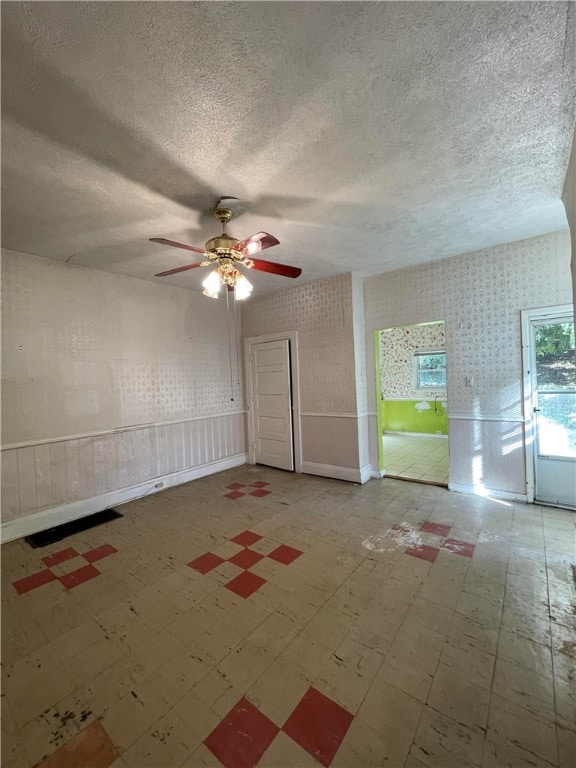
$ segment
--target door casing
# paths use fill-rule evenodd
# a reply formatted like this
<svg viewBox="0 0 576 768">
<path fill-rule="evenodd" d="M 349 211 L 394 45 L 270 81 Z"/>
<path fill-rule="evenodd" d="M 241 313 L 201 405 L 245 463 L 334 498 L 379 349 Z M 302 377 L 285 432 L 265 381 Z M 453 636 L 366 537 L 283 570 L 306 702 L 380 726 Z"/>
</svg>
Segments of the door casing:
<svg viewBox="0 0 576 768">
<path fill-rule="evenodd" d="M 531 342 L 531 323 L 535 320 L 552 320 L 574 315 L 574 308 L 572 304 L 566 304 L 549 307 L 525 310 L 521 310 L 521 332 L 524 402 L 525 455 L 526 459 L 526 481 L 527 503 L 535 503 L 535 452 L 536 448 L 535 433 L 535 419 L 532 407 L 533 398 L 532 375 Z M 538 501 L 539 504 L 546 505 L 547 502 Z"/>
<path fill-rule="evenodd" d="M 290 361 L 292 392 L 292 418 L 294 449 L 294 472 L 302 473 L 302 453 L 300 411 L 299 361 L 298 346 L 298 334 L 296 330 L 280 333 L 246 338 L 244 342 L 245 364 L 245 378 L 247 403 L 248 455 L 248 463 L 255 464 L 255 433 L 252 380 L 252 345 L 273 341 L 288 340 L 290 344 Z"/>
</svg>

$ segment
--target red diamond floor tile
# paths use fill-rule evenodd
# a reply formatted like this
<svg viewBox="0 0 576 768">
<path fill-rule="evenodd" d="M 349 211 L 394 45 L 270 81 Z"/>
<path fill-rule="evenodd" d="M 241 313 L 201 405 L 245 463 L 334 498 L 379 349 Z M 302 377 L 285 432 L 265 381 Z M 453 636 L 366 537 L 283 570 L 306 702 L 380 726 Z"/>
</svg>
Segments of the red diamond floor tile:
<svg viewBox="0 0 576 768">
<path fill-rule="evenodd" d="M 421 531 L 433 534 L 444 537 L 447 536 L 451 528 L 451 526 L 429 522 L 425 522 L 420 529 Z"/>
<path fill-rule="evenodd" d="M 13 586 L 19 594 L 23 594 L 31 590 L 35 589 L 56 579 L 56 577 L 49 569 L 45 569 L 36 573 L 13 582 Z"/>
<path fill-rule="evenodd" d="M 475 545 L 468 542 L 465 542 L 453 539 L 448 539 L 442 544 L 442 548 L 446 549 L 454 553 L 467 557 L 472 558 L 475 549 Z"/>
<path fill-rule="evenodd" d="M 87 552 L 82 555 L 89 563 L 95 562 L 117 552 L 118 550 L 110 544 L 106 544 L 94 549 Z"/>
<path fill-rule="evenodd" d="M 426 545 L 420 545 L 405 549 L 405 554 L 424 560 L 431 562 L 435 562 L 439 552 L 439 548 Z"/>
<path fill-rule="evenodd" d="M 225 496 L 223 497 L 235 500 L 242 497 L 246 495 L 246 494 L 241 492 L 237 490 L 234 490 L 229 493 L 223 495 Z"/>
<path fill-rule="evenodd" d="M 233 483 L 225 487 L 233 491 L 235 491 L 236 489 L 236 491 L 246 487 L 245 484 L 241 483 Z"/>
<path fill-rule="evenodd" d="M 225 561 L 224 559 L 210 552 L 208 552 L 192 561 L 187 564 L 191 568 L 202 574 L 205 574 L 212 570 Z"/>
<path fill-rule="evenodd" d="M 246 548 L 227 559 L 229 562 L 240 567 L 241 568 L 248 569 L 258 562 L 265 556 L 250 549 Z"/>
<path fill-rule="evenodd" d="M 273 741 L 280 729 L 268 718 L 246 699 L 243 697 L 203 742 L 226 768 L 253 768 Z"/>
<path fill-rule="evenodd" d="M 258 482 L 250 483 L 251 487 L 260 488 L 262 488 L 269 485 L 269 483 L 264 481 L 256 481 Z"/>
<path fill-rule="evenodd" d="M 91 564 L 89 564 L 58 578 L 66 589 L 71 589 L 91 579 L 101 575 L 95 566 Z"/>
<path fill-rule="evenodd" d="M 73 548 L 68 548 L 42 558 L 42 562 L 49 568 L 57 565 L 65 561 L 73 558 L 78 556 L 80 554 Z"/>
<path fill-rule="evenodd" d="M 324 766 L 329 766 L 341 743 L 353 719 L 353 715 L 336 703 L 311 686 L 288 719 L 282 729 L 290 737 Z"/>
<path fill-rule="evenodd" d="M 281 545 L 266 556 L 284 565 L 289 565 L 301 555 L 303 554 L 302 551 L 296 549 L 286 545 Z"/>
<path fill-rule="evenodd" d="M 248 598 L 262 586 L 266 583 L 267 580 L 249 571 L 244 571 L 225 585 L 225 587 L 239 596 L 244 598 Z"/>
<path fill-rule="evenodd" d="M 249 495 L 256 497 L 262 497 L 270 494 L 271 492 L 266 490 L 262 488 L 260 488 L 251 492 Z"/>
<path fill-rule="evenodd" d="M 253 532 L 249 531 L 244 531 L 231 539 L 231 541 L 240 545 L 247 547 L 255 543 L 263 538 L 263 537 Z"/>
</svg>

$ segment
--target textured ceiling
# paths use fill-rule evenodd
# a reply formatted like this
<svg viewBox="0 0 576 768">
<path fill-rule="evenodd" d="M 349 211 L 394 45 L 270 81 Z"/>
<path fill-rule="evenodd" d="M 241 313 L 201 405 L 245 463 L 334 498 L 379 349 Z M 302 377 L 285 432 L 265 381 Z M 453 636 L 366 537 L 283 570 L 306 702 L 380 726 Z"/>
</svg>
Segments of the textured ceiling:
<svg viewBox="0 0 576 768">
<path fill-rule="evenodd" d="M 277 236 L 282 243 L 261 256 L 302 267 L 300 281 L 251 272 L 257 294 L 352 270 L 373 274 L 546 233 L 568 226 L 560 200 L 575 117 L 575 3 L 522 3 L 363 3 L 18 2 L 2 4 L 2 245 L 7 248 L 146 279 L 158 271 L 196 260 L 192 254 L 146 242 L 149 237 L 165 237 L 199 245 L 220 229 L 207 212 L 222 194 L 242 198 L 245 211 L 231 226 L 232 235 L 244 237 L 263 228 Z M 198 289 L 206 270 L 195 270 L 162 280 L 169 284 Z"/>
</svg>

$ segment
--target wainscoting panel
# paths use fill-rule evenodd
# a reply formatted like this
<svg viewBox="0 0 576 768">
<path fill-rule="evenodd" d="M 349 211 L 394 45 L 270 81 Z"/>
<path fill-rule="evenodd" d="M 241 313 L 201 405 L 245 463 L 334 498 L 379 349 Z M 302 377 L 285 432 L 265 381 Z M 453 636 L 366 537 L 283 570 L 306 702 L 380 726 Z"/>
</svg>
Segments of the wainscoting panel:
<svg viewBox="0 0 576 768">
<path fill-rule="evenodd" d="M 358 436 L 358 414 L 316 413 L 301 413 L 302 457 L 304 463 L 310 463 L 322 465 L 331 465 L 347 468 L 359 469 Z"/>
<path fill-rule="evenodd" d="M 371 477 L 371 468 L 367 460 L 367 415 L 360 415 L 352 413 L 301 413 L 302 457 L 302 471 L 306 473 L 364 483 Z"/>
<path fill-rule="evenodd" d="M 46 510 L 122 490 L 148 481 L 220 462 L 229 458 L 240 456 L 246 452 L 244 412 L 237 412 L 160 425 L 146 425 L 93 435 L 78 436 L 33 444 L 5 446 L 2 450 L 2 515 L 4 523 Z"/>
<path fill-rule="evenodd" d="M 450 488 L 473 493 L 496 495 L 500 492 L 522 500 L 526 498 L 525 448 L 524 421 L 498 420 L 494 417 L 468 417 L 462 418 L 449 417 L 450 461 Z"/>
</svg>

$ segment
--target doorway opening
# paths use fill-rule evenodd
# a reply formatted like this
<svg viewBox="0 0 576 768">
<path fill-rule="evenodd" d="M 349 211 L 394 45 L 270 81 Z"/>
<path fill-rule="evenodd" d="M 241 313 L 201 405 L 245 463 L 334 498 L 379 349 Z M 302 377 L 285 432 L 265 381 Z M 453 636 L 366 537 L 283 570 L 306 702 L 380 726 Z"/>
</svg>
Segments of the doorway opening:
<svg viewBox="0 0 576 768">
<path fill-rule="evenodd" d="M 426 323 L 376 330 L 376 341 L 379 453 L 380 475 L 444 486 L 449 484 L 449 454 L 446 377 L 445 325 L 443 320 Z"/>
<path fill-rule="evenodd" d="M 570 304 L 557 307 L 522 311 L 522 337 L 524 380 L 528 500 L 576 509 L 576 367 L 573 308 Z"/>
</svg>

